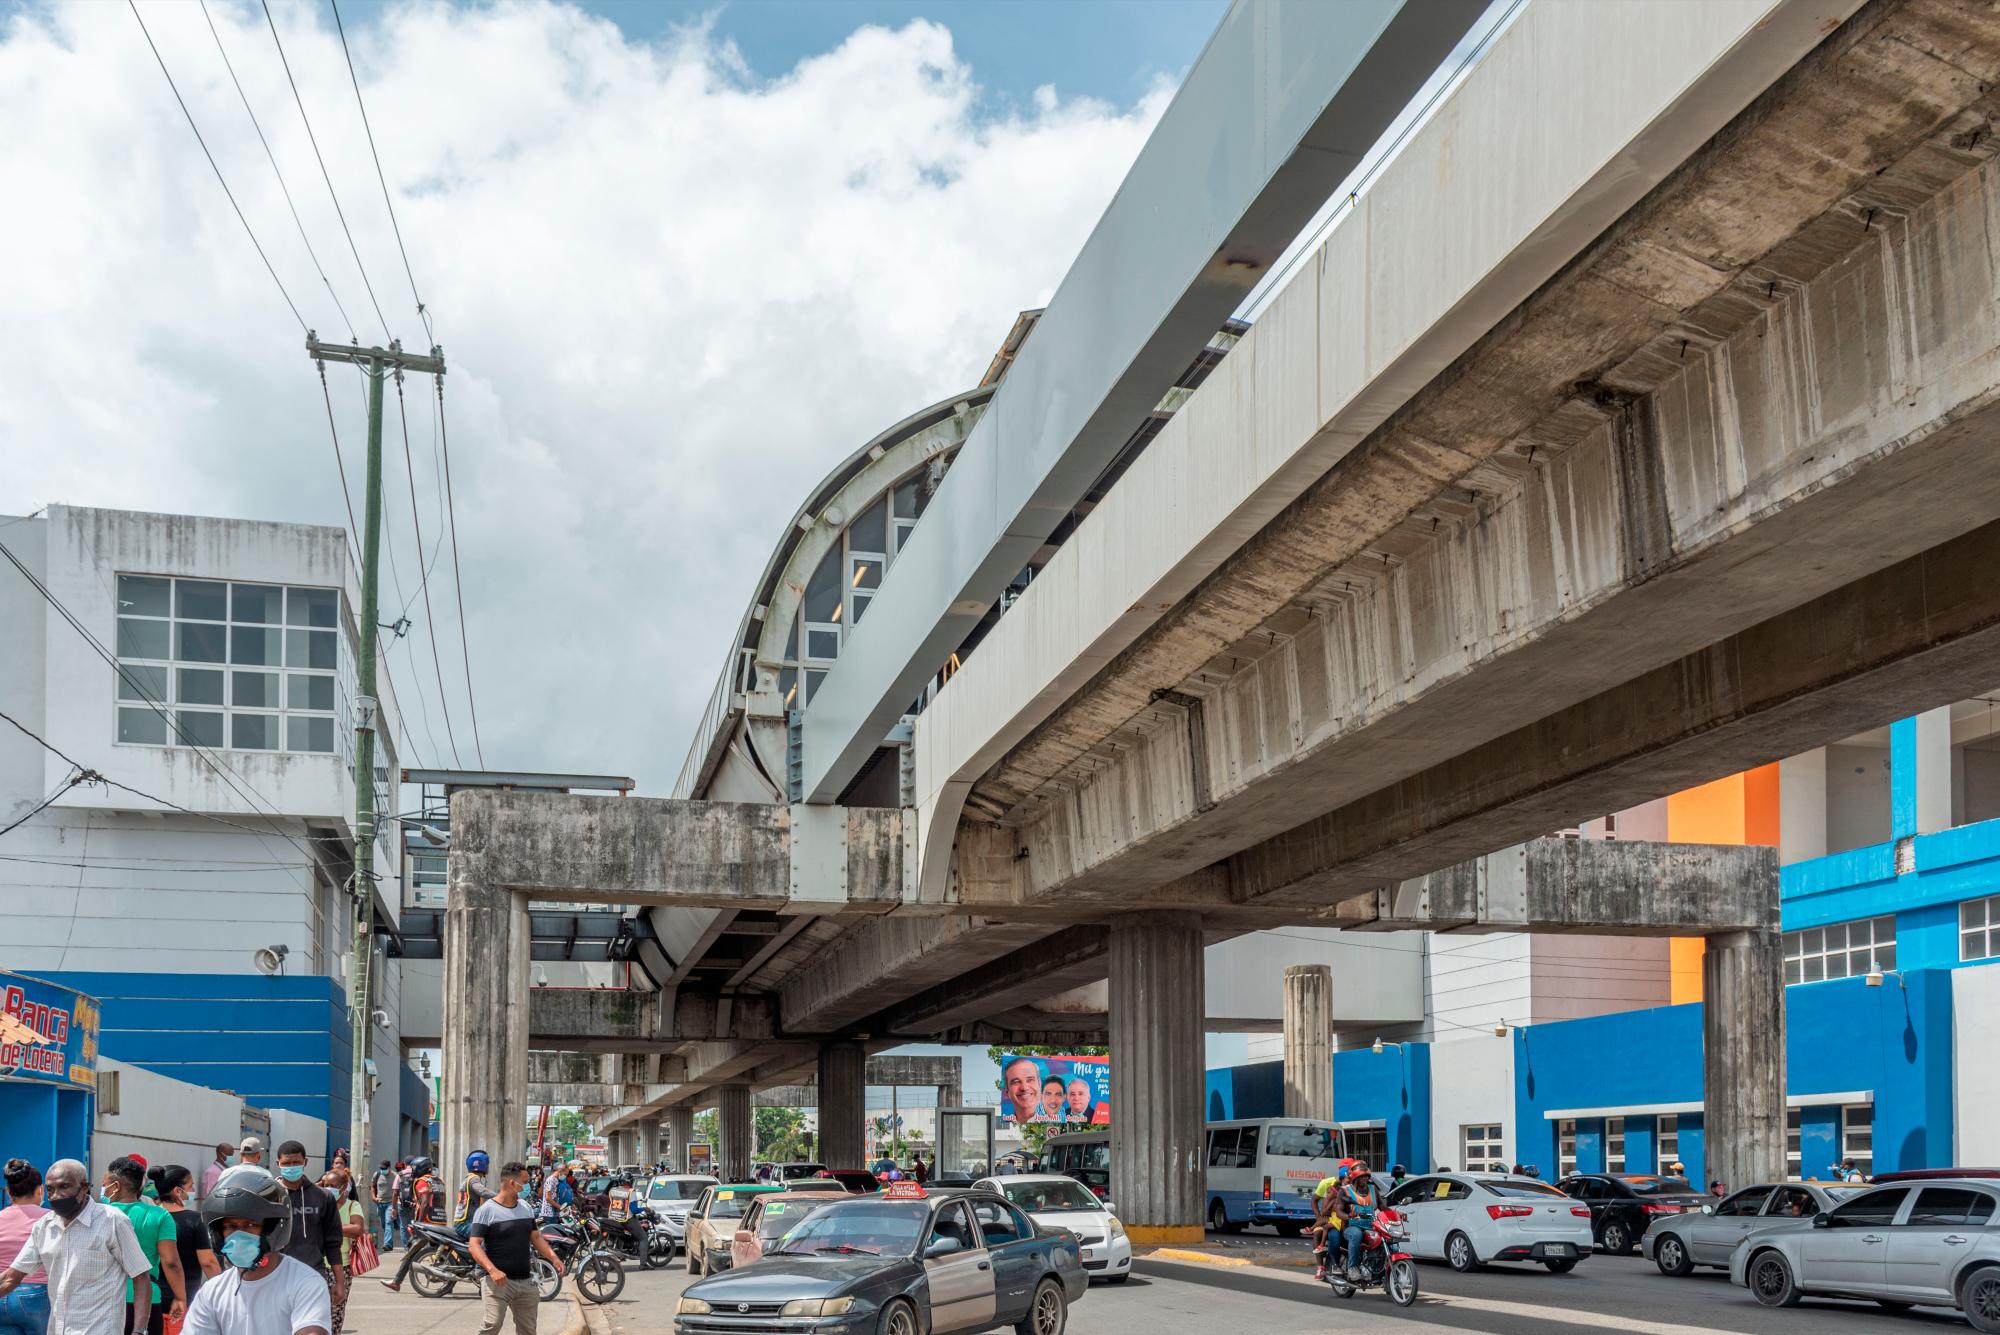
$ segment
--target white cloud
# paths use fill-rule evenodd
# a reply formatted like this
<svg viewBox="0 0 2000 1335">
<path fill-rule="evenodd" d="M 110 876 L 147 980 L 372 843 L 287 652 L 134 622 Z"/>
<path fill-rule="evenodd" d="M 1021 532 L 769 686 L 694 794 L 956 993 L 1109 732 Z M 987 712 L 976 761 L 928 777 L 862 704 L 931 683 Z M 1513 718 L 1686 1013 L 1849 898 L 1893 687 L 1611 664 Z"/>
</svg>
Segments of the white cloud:
<svg viewBox="0 0 2000 1335">
<path fill-rule="evenodd" d="M 451 364 L 446 393 L 474 667 L 489 765 L 634 773 L 654 793 L 669 786 L 754 581 L 793 509 L 829 467 L 886 424 L 975 381 L 1017 310 L 1046 300 L 1166 103 L 1164 87 L 1128 109 L 1039 91 L 1024 115 L 994 120 L 944 26 L 865 28 L 774 81 L 751 81 L 735 51 L 699 27 L 647 46 L 566 5 L 512 1 L 488 7 L 396 4 L 350 38 L 412 266 Z M 17 13 L 0 35 L 0 173 L 11 201 L 0 220 L 9 269 L 0 339 L 0 510 L 49 501 L 330 523 L 345 521 L 316 378 L 295 325 L 222 196 L 126 5 L 105 2 Z M 305 318 L 326 338 L 345 337 L 197 7 L 143 3 L 147 24 L 233 190 Z M 382 310 L 407 345 L 423 342 L 337 43 L 321 8 L 274 5 L 293 71 Z M 258 8 L 209 0 L 217 28 L 279 161 L 321 264 L 364 341 L 381 336 Z M 411 666 L 421 664 L 435 738 L 446 738 L 422 632 L 391 660 L 420 758 L 449 762 L 424 736 Z M 418 562 L 392 404 L 387 491 L 403 590 L 414 594 Z M 428 385 L 408 389 L 423 536 L 438 536 Z M 445 558 L 433 590 L 461 759 L 472 764 Z M 352 374 L 332 381 L 351 475 L 359 482 L 360 399 Z"/>
</svg>

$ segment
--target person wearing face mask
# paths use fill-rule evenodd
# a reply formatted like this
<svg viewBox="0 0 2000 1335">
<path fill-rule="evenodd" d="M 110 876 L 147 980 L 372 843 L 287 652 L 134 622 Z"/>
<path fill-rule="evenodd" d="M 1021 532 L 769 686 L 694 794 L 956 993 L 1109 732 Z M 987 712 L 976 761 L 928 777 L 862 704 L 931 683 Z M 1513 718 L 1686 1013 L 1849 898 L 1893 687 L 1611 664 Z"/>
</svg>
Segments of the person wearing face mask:
<svg viewBox="0 0 2000 1335">
<path fill-rule="evenodd" d="M 293 1139 L 280 1144 L 277 1151 L 278 1175 L 294 1214 L 289 1240 L 280 1247 L 286 1255 L 324 1275 L 333 1305 L 343 1305 L 347 1296 L 348 1276 L 342 1261 L 342 1228 L 335 1196 L 306 1179 L 306 1153 L 303 1144 Z"/>
<path fill-rule="evenodd" d="M 182 1335 L 336 1335 L 329 1289 L 316 1268 L 285 1253 L 299 1215 L 295 1194 L 265 1170 L 253 1165 L 240 1165 L 225 1172 L 202 1203 L 200 1213 L 213 1252 L 225 1262 L 222 1273 L 203 1285 L 188 1309 Z"/>
<path fill-rule="evenodd" d="M 65 1335 L 125 1335 L 145 1328 L 150 1306 L 150 1283 L 135 1287 L 136 1325 L 128 1321 L 125 1297 L 128 1281 L 150 1273 L 151 1267 L 126 1216 L 90 1199 L 87 1167 L 67 1158 L 51 1165 L 47 1173 L 48 1213 L 35 1220 L 26 1242 L 0 1277 L 0 1299 L 6 1298 L 33 1273 L 45 1270 L 50 1301 L 50 1328 Z"/>
<path fill-rule="evenodd" d="M 213 1189 L 216 1181 L 232 1163 L 233 1147 L 226 1143 L 218 1143 L 214 1150 L 214 1159 L 202 1172 L 198 1194 L 200 1198 L 205 1198 Z"/>
<path fill-rule="evenodd" d="M 127 1301 L 134 1313 L 130 1329 L 162 1335 L 169 1302 L 172 1316 L 178 1319 L 184 1314 L 186 1297 L 172 1216 L 142 1195 L 146 1167 L 136 1157 L 124 1156 L 110 1162 L 103 1179 L 104 1203 L 126 1215 L 150 1264 L 151 1278 L 128 1285 Z M 136 1290 L 149 1289 L 149 1305 L 139 1307 Z"/>
<path fill-rule="evenodd" d="M 10 1204 L 0 1211 L 0 1271 L 10 1265 L 26 1243 L 35 1220 L 48 1213 L 40 1204 L 43 1181 L 41 1174 L 26 1160 L 12 1159 L 5 1166 L 4 1179 Z M 39 1270 L 27 1275 L 18 1290 L 0 1299 L 0 1335 L 46 1335 L 49 1317 L 49 1299 L 46 1273 Z"/>
<path fill-rule="evenodd" d="M 179 1258 L 187 1298 L 191 1301 L 204 1280 L 219 1273 L 219 1265 L 209 1245 L 205 1229 L 191 1204 L 193 1178 L 190 1170 L 180 1165 L 155 1166 L 148 1172 L 162 1206 L 172 1218 L 175 1228 L 175 1248 Z"/>
</svg>

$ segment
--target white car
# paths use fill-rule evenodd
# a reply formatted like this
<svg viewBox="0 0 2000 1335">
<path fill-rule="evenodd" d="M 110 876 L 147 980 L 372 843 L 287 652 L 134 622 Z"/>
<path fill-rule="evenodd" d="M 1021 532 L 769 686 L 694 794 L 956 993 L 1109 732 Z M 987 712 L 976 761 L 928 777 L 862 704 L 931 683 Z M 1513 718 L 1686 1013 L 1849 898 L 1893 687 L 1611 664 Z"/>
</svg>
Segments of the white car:
<svg viewBox="0 0 2000 1335">
<path fill-rule="evenodd" d="M 995 1192 L 1028 1214 L 1041 1229 L 1065 1229 L 1078 1237 L 1083 1266 L 1090 1279 L 1119 1285 L 1131 1276 L 1132 1246 L 1110 1203 L 1102 1201 L 1078 1181 L 1058 1173 L 984 1178 L 974 1183 L 975 1189 Z"/>
<path fill-rule="evenodd" d="M 648 1180 L 643 1191 L 643 1199 L 672 1236 L 677 1250 L 684 1247 L 687 1216 L 705 1188 L 716 1185 L 717 1179 L 711 1176 L 691 1175 L 660 1175 Z M 642 1194 L 635 1189 L 635 1196 Z"/>
<path fill-rule="evenodd" d="M 1381 1200 L 1401 1213 L 1410 1231 L 1404 1247 L 1415 1257 L 1444 1260 L 1461 1273 L 1494 1261 L 1524 1261 L 1543 1264 L 1553 1273 L 1566 1273 L 1594 1250 L 1590 1208 L 1538 1179 L 1495 1173 L 1439 1173 L 1411 1179 Z"/>
</svg>

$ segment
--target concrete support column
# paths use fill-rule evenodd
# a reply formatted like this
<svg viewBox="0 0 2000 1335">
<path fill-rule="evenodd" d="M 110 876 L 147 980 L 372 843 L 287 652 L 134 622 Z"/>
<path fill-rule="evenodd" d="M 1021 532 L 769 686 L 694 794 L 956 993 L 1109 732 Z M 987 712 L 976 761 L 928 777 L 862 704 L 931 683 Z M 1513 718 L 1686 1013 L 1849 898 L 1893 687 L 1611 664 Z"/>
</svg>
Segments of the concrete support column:
<svg viewBox="0 0 2000 1335">
<path fill-rule="evenodd" d="M 1331 1009 L 1331 968 L 1326 965 L 1297 965 L 1286 968 L 1283 981 L 1284 1115 L 1330 1121 L 1333 1115 Z"/>
<path fill-rule="evenodd" d="M 1109 1026 L 1112 1091 L 1112 1196 L 1135 1244 L 1198 1242 L 1203 1238 L 1205 1039 L 1204 937 L 1198 914 L 1170 911 L 1120 917 L 1109 924 Z"/>
<path fill-rule="evenodd" d="M 1703 960 L 1704 1176 L 1736 1187 L 1783 1179 L 1786 1153 L 1786 1054 L 1782 940 L 1776 930 L 1728 932 L 1709 936 Z"/>
<path fill-rule="evenodd" d="M 638 1162 L 644 1167 L 650 1169 L 653 1164 L 663 1157 L 661 1147 L 661 1121 L 657 1116 L 640 1121 L 638 1131 L 639 1142 L 638 1151 Z"/>
<path fill-rule="evenodd" d="M 455 1169 L 472 1149 L 486 1149 L 495 1167 L 515 1156 L 523 1139 L 528 1088 L 530 933 L 526 897 L 488 883 L 475 837 L 472 847 L 454 846 L 449 861 L 448 899 L 444 917 L 444 976 L 441 1057 L 442 1088 L 440 1164 Z"/>
<path fill-rule="evenodd" d="M 832 1168 L 863 1168 L 866 1149 L 866 1051 L 860 1042 L 842 1041 L 821 1043 L 818 1054 L 818 1131 L 815 1149 L 817 1160 Z"/>
<path fill-rule="evenodd" d="M 752 1176 L 754 1123 L 750 1088 L 743 1085 L 727 1085 L 717 1089 L 719 1138 L 717 1158 L 720 1180 L 724 1182 L 748 1182 Z"/>
<path fill-rule="evenodd" d="M 693 1121 L 694 1111 L 691 1106 L 682 1104 L 669 1107 L 666 1111 L 666 1124 L 668 1139 L 668 1149 L 665 1153 L 669 1159 L 671 1172 L 688 1172 L 687 1148 L 693 1137 Z"/>
</svg>

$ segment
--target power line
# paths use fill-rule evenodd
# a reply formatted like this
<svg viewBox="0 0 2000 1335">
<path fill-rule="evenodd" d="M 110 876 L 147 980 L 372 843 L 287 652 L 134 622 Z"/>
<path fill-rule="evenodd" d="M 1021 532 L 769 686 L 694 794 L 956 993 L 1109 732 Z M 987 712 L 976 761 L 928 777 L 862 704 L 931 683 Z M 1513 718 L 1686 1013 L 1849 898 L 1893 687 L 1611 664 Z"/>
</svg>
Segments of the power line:
<svg viewBox="0 0 2000 1335">
<path fill-rule="evenodd" d="M 383 327 L 385 340 L 390 337 L 386 320 L 381 311 L 338 198 L 303 104 L 302 98 L 291 70 L 267 0 L 260 0 L 303 122 L 342 229 L 372 305 Z"/>
<path fill-rule="evenodd" d="M 442 447 L 444 487 L 447 511 L 449 517 L 456 607 L 460 633 L 462 655 L 475 748 L 481 767 L 485 765 L 477 721 L 476 708 L 469 662 L 469 647 L 464 614 L 462 581 L 455 523 L 455 505 L 452 494 L 448 442 L 448 431 L 443 400 L 442 377 L 435 377 L 438 426 Z"/>
<path fill-rule="evenodd" d="M 33 808 L 6 826 L 0 828 L 1 837 L 25 824 L 53 804 L 57 799 L 76 785 L 85 781 L 85 774 L 73 770 L 69 777 L 61 783 L 43 800 Z"/>
<path fill-rule="evenodd" d="M 427 340 L 435 346 L 435 338 L 427 309 L 418 293 L 395 213 L 369 123 L 362 95 L 338 10 L 337 0 L 329 0 L 351 79 L 384 199 L 417 310 L 426 331 Z"/>
<path fill-rule="evenodd" d="M 435 623 L 428 591 L 428 573 L 426 571 L 419 588 L 424 602 L 426 624 L 445 723 L 455 765 L 462 765 L 456 746 L 436 642 Z M 396 375 L 399 414 L 413 522 L 420 561 L 422 556 L 421 520 L 414 487 L 414 474 L 408 435 L 406 405 L 402 387 L 402 375 L 399 368 Z"/>
<path fill-rule="evenodd" d="M 289 309 L 303 330 L 307 326 L 237 202 L 176 85 L 133 0 L 128 0 L 128 4 L 187 121 L 239 220 Z"/>
<path fill-rule="evenodd" d="M 343 321 L 351 332 L 353 325 L 329 280 L 306 233 L 278 163 L 230 60 L 207 8 L 206 0 L 200 0 L 203 13 L 222 59 L 267 156 L 306 250 Z"/>
</svg>

